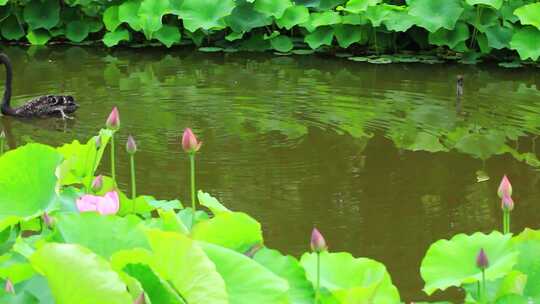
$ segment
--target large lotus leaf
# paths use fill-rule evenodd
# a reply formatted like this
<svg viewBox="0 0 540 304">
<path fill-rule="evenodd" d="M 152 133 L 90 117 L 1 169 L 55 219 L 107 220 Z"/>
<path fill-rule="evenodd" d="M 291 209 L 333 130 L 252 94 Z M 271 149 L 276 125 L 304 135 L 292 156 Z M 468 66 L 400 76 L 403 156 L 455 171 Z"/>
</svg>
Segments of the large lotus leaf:
<svg viewBox="0 0 540 304">
<path fill-rule="evenodd" d="M 255 244 L 262 243 L 263 238 L 260 224 L 254 219 L 245 213 L 237 212 L 229 212 L 219 214 L 209 220 L 201 222 L 195 225 L 192 232 L 193 239 L 201 240 L 235 250 L 241 252 L 246 252 L 249 248 Z"/>
<path fill-rule="evenodd" d="M 522 295 L 527 281 L 527 275 L 524 274 L 518 271 L 511 271 L 505 276 L 494 281 L 486 282 L 486 303 L 495 303 L 499 304 L 507 302 L 500 302 L 504 299 L 509 295 Z M 471 284 L 467 284 L 463 287 L 467 294 L 465 303 L 482 303 L 481 299 L 483 295 L 479 294 L 478 283 L 473 283 Z"/>
<path fill-rule="evenodd" d="M 179 43 L 181 38 L 181 34 L 178 27 L 169 25 L 164 25 L 163 27 L 153 34 L 153 36 L 167 47 L 171 47 L 174 43 Z"/>
<path fill-rule="evenodd" d="M 200 243 L 203 249 L 216 266 L 218 271 L 225 281 L 230 304 L 269 304 L 288 303 L 287 292 L 289 287 L 287 281 L 277 276 L 272 272 L 263 266 L 244 255 L 223 247 L 207 243 Z"/>
<path fill-rule="evenodd" d="M 140 247 L 141 248 L 148 248 L 145 235 L 137 226 L 142 221 L 134 216 L 121 217 L 113 216 L 103 216 L 97 213 L 91 212 L 84 213 L 64 213 L 57 216 L 57 220 L 56 228 L 60 238 L 63 242 L 79 244 L 88 248 L 97 254 L 102 256 L 108 258 L 114 253 L 121 250 Z"/>
<path fill-rule="evenodd" d="M 492 48 L 499 49 L 510 48 L 510 42 L 512 38 L 514 30 L 500 25 L 494 25 L 485 29 L 485 33 L 487 37 L 488 46 Z"/>
<path fill-rule="evenodd" d="M 215 215 L 225 212 L 232 212 L 223 205 L 214 197 L 209 194 L 199 190 L 197 194 L 197 197 L 201 205 L 206 207 Z"/>
<path fill-rule="evenodd" d="M 117 29 L 116 31 L 112 32 L 108 32 L 104 35 L 103 39 L 103 43 L 108 47 L 111 47 L 116 45 L 122 41 L 129 41 L 130 39 L 130 35 L 128 30 L 124 29 Z"/>
<path fill-rule="evenodd" d="M 26 258 L 26 257 L 14 251 L 12 251 L 1 256 L 0 257 L 0 278 L 5 279 L 10 279 L 12 283 L 16 284 L 20 282 L 24 281 L 30 278 L 36 274 L 34 270 Z"/>
<path fill-rule="evenodd" d="M 141 0 L 129 0 L 124 2 L 119 6 L 118 11 L 118 18 L 121 23 L 125 22 L 129 24 L 129 25 L 133 30 L 137 31 L 141 30 L 140 17 L 139 19 L 138 14 L 141 4 Z"/>
<path fill-rule="evenodd" d="M 153 38 L 154 31 L 155 32 L 162 28 L 162 18 L 167 12 L 169 8 L 169 0 L 143 0 L 138 11 L 139 23 L 147 39 Z"/>
<path fill-rule="evenodd" d="M 522 25 L 532 25 L 536 27 L 536 28 L 540 30 L 540 3 L 533 3 L 531 4 L 525 5 L 515 10 L 514 13 L 519 19 Z"/>
<path fill-rule="evenodd" d="M 412 151 L 425 151 L 432 152 L 449 151 L 445 146 L 441 144 L 439 138 L 432 134 L 425 132 L 421 131 L 416 134 L 413 142 L 411 144 L 404 147 L 405 148 Z"/>
<path fill-rule="evenodd" d="M 416 24 L 416 17 L 410 15 L 407 11 L 403 10 L 390 10 L 385 19 L 384 17 L 383 23 L 388 30 L 393 31 L 404 32 Z"/>
<path fill-rule="evenodd" d="M 508 21 L 512 23 L 517 23 L 515 22 L 519 21 L 519 17 L 518 17 L 514 14 L 515 10 L 530 2 L 530 0 L 507 0 L 509 1 L 504 1 L 502 6 L 499 11 L 500 14 L 503 18 L 503 20 Z"/>
<path fill-rule="evenodd" d="M 483 5 L 491 7 L 497 10 L 500 9 L 503 3 L 503 0 L 466 0 L 466 3 L 472 6 L 473 5 Z"/>
<path fill-rule="evenodd" d="M 282 17 L 286 9 L 293 5 L 290 0 L 255 0 L 254 5 L 255 3 L 255 10 L 267 15 L 272 16 L 278 19 Z"/>
<path fill-rule="evenodd" d="M 429 295 L 438 290 L 444 290 L 449 287 L 454 286 L 477 282 L 482 279 L 482 271 L 476 266 L 476 258 L 481 248 L 483 248 L 489 260 L 489 266 L 485 271 L 486 280 L 490 281 L 495 280 L 508 274 L 517 262 L 518 254 L 510 245 L 511 236 L 502 234 L 494 231 L 488 235 L 479 232 L 472 235 L 458 234 L 449 240 L 443 239 L 436 242 L 431 245 L 422 261 L 420 271 L 425 284 L 424 291 Z"/>
<path fill-rule="evenodd" d="M 5 19 L 4 20 L 0 25 L 0 31 L 3 37 L 9 40 L 17 40 L 25 36 L 24 27 L 20 24 L 18 19 L 15 15 L 11 15 Z"/>
<path fill-rule="evenodd" d="M 115 31 L 118 26 L 123 22 L 119 20 L 119 6 L 111 6 L 105 10 L 103 14 L 103 22 L 105 26 L 105 28 L 109 31 Z"/>
<path fill-rule="evenodd" d="M 454 49 L 460 44 L 466 41 L 469 37 L 469 29 L 467 25 L 463 22 L 458 22 L 453 30 L 449 30 L 442 28 L 433 33 L 429 33 L 429 43 L 440 46 L 447 46 L 452 49 Z"/>
<path fill-rule="evenodd" d="M 467 5 L 460 19 L 471 25 L 475 28 L 480 32 L 485 33 L 486 28 L 496 25 L 500 25 L 500 16 L 497 10 L 489 9 L 481 9 L 477 7 L 469 6 Z"/>
<path fill-rule="evenodd" d="M 80 245 L 68 244 L 47 243 L 40 248 L 30 257 L 30 261 L 36 270 L 46 277 L 56 303 L 59 304 L 74 304 L 72 303 L 85 304 L 106 303 L 113 304 L 131 304 L 132 300 L 124 284 L 120 279 L 118 274 L 112 270 L 109 264 L 103 259 Z"/>
<path fill-rule="evenodd" d="M 332 43 L 334 32 L 333 28 L 328 26 L 324 26 L 326 27 L 322 27 L 318 28 L 313 32 L 305 36 L 305 41 L 312 49 L 316 49 L 320 47 L 322 45 L 331 45 Z"/>
<path fill-rule="evenodd" d="M 14 288 L 17 296 L 21 296 L 19 302 L 18 299 L 9 299 L 12 301 L 5 301 L 6 298 L 0 297 L 0 303 L 7 304 L 30 304 L 34 303 L 45 304 L 56 304 L 52 295 L 46 278 L 42 276 L 36 275 L 30 279 L 20 283 L 15 284 Z"/>
<path fill-rule="evenodd" d="M 153 252 L 152 268 L 159 276 L 173 285 L 186 300 L 189 304 L 204 304 L 208 303 L 225 304 L 229 303 L 224 280 L 216 270 L 216 267 L 201 248 L 190 239 L 180 234 L 171 232 L 164 232 L 156 230 L 151 230 L 146 233 Z"/>
<path fill-rule="evenodd" d="M 3 6 L 7 4 L 9 0 L 0 0 L 0 6 Z"/>
<path fill-rule="evenodd" d="M 538 252 L 540 252 L 540 231 L 537 230 L 525 229 L 521 234 L 515 237 L 512 241 L 514 246 L 519 252 L 518 262 L 514 268 L 515 269 L 527 275 L 527 280 L 523 294 L 529 297 L 535 302 L 540 302 L 540 261 L 538 258 Z"/>
<path fill-rule="evenodd" d="M 27 39 L 30 44 L 35 45 L 44 45 L 52 38 L 47 30 L 40 29 L 36 29 L 38 30 L 29 31 L 26 36 Z"/>
<path fill-rule="evenodd" d="M 338 12 L 328 11 L 327 12 L 317 13 L 312 13 L 310 16 L 310 20 L 306 23 L 301 25 L 306 28 L 311 32 L 312 32 L 317 28 L 323 26 L 329 25 L 340 24 L 341 22 L 341 17 Z"/>
<path fill-rule="evenodd" d="M 185 304 L 180 295 L 176 294 L 174 290 L 166 281 L 162 279 L 153 272 L 149 265 L 143 264 L 128 264 L 123 269 L 123 271 L 138 281 L 144 289 L 145 293 L 151 301 L 152 303 L 167 304 Z"/>
<path fill-rule="evenodd" d="M 308 22 L 310 18 L 309 9 L 304 6 L 298 5 L 294 5 L 288 7 L 283 13 L 282 17 L 276 20 L 276 24 L 281 28 L 290 29 L 297 25 Z"/>
<path fill-rule="evenodd" d="M 31 30 L 40 29 L 38 28 L 50 29 L 57 25 L 59 21 L 60 13 L 60 9 L 59 0 L 43 0 L 39 1 L 31 1 L 25 5 L 23 13 L 23 17 L 26 22 Z"/>
<path fill-rule="evenodd" d="M 367 34 L 361 26 L 350 25 L 344 24 L 339 24 L 334 26 L 334 33 L 339 44 L 343 48 L 348 48 L 351 44 L 365 40 L 367 40 Z"/>
<path fill-rule="evenodd" d="M 492 156 L 502 153 L 503 149 L 505 145 L 505 137 L 503 134 L 493 131 L 485 134 L 475 133 L 466 135 L 460 138 L 455 145 L 456 149 L 461 152 L 483 160 L 487 159 Z"/>
<path fill-rule="evenodd" d="M 356 14 L 367 10 L 369 6 L 374 6 L 383 1 L 381 0 L 349 0 L 346 5 L 345 8 L 346 11 Z"/>
<path fill-rule="evenodd" d="M 227 24 L 233 31 L 241 33 L 244 32 L 248 32 L 254 28 L 261 27 L 272 24 L 272 18 L 262 13 L 255 10 L 252 3 L 245 2 L 240 5 L 235 7 L 232 12 L 229 16 L 225 17 L 225 21 Z"/>
<path fill-rule="evenodd" d="M 287 281 L 289 285 L 288 296 L 291 304 L 309 304 L 313 303 L 314 293 L 313 285 L 307 280 L 305 272 L 298 262 L 294 257 L 282 255 L 279 251 L 263 248 L 256 253 L 253 259 L 264 266 L 275 274 Z"/>
<path fill-rule="evenodd" d="M 381 4 L 383 5 L 372 6 L 368 7 L 367 11 L 366 11 L 365 15 L 374 27 L 376 27 L 380 26 L 383 22 L 387 20 L 393 10 L 393 6 L 385 4 Z"/>
<path fill-rule="evenodd" d="M 77 21 L 73 21 L 69 22 L 66 26 L 66 30 L 65 35 L 70 41 L 75 42 L 80 42 L 87 38 L 90 32 L 90 25 L 87 21 L 83 20 L 79 20 Z"/>
<path fill-rule="evenodd" d="M 410 15 L 417 17 L 417 25 L 426 28 L 429 32 L 434 32 L 441 28 L 445 28 L 449 30 L 453 29 L 457 21 L 461 15 L 464 9 L 460 0 L 409 0 L 408 2 L 410 6 L 409 11 Z"/>
<path fill-rule="evenodd" d="M 343 252 L 337 253 L 322 252 L 320 255 L 320 287 L 327 290 L 338 300 L 338 303 L 345 303 L 349 304 L 358 303 L 400 303 L 399 294 L 383 264 L 367 258 L 354 258 L 351 254 Z M 317 253 L 305 253 L 301 258 L 300 263 L 305 270 L 308 278 L 313 284 L 316 284 L 317 278 Z"/>
<path fill-rule="evenodd" d="M 533 60 L 537 60 L 540 55 L 540 31 L 532 26 L 525 26 L 515 32 L 510 43 L 512 49 L 517 50 L 522 60 L 530 58 Z"/>
<path fill-rule="evenodd" d="M 330 10 L 335 8 L 336 6 L 345 4 L 348 0 L 320 0 L 318 7 L 318 10 L 322 11 L 326 10 Z"/>
<path fill-rule="evenodd" d="M 278 51 L 284 53 L 288 52 L 292 50 L 294 46 L 292 41 L 289 37 L 284 35 L 280 35 L 271 39 L 270 41 L 272 48 L 273 48 Z"/>
<path fill-rule="evenodd" d="M 56 196 L 55 190 L 57 182 L 55 171 L 62 160 L 62 156 L 57 151 L 50 147 L 39 144 L 29 144 L 15 150 L 11 150 L 0 157 L 0 201 L 0 222 L 9 221 L 14 218 L 27 218 L 34 217 L 41 214 L 50 207 L 55 200 Z"/>
<path fill-rule="evenodd" d="M 216 27 L 223 27 L 224 25 L 222 18 L 229 15 L 235 7 L 234 0 L 184 0 L 182 7 L 180 16 L 183 20 L 185 28 L 194 33 L 198 28 L 209 29 Z"/>
</svg>

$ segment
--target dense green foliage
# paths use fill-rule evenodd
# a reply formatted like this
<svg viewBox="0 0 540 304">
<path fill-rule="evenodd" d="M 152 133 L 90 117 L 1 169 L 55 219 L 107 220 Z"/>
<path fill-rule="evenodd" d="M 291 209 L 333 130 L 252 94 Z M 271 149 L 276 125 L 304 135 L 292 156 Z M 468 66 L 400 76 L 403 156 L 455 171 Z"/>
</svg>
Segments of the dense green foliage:
<svg viewBox="0 0 540 304">
<path fill-rule="evenodd" d="M 45 44 L 51 41 L 69 41 L 77 44 L 86 41 L 102 41 L 107 47 L 126 42 L 148 42 L 154 40 L 168 47 L 177 44 L 195 44 L 205 51 L 272 50 L 282 53 L 295 52 L 303 53 L 309 50 L 326 49 L 349 49 L 355 53 L 392 52 L 403 50 L 436 50 L 445 58 L 463 57 L 465 61 L 472 62 L 483 55 L 494 55 L 499 58 L 513 58 L 516 50 L 522 60 L 530 59 L 537 60 L 540 56 L 540 5 L 532 0 L 297 0 L 65 0 L 1 0 L 0 5 L 0 33 L 5 40 L 27 41 L 36 45 Z M 382 58 L 379 63 L 386 63 L 388 59 Z"/>
</svg>

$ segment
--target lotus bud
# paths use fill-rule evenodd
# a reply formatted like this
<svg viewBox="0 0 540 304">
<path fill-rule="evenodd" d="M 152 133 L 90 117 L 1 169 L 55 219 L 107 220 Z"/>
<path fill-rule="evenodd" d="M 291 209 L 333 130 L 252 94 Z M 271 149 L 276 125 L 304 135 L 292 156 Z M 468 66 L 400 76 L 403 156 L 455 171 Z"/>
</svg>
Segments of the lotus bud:
<svg viewBox="0 0 540 304">
<path fill-rule="evenodd" d="M 487 255 L 485 253 L 484 249 L 482 248 L 478 254 L 476 260 L 477 267 L 482 270 L 485 270 L 489 265 L 489 263 Z"/>
<path fill-rule="evenodd" d="M 504 195 L 502 199 L 501 206 L 502 209 L 505 210 L 512 211 L 514 208 L 514 204 L 513 200 L 510 195 Z"/>
<path fill-rule="evenodd" d="M 197 152 L 200 148 L 202 144 L 202 142 L 198 142 L 197 138 L 196 137 L 190 128 L 186 128 L 184 131 L 182 141 L 182 145 L 185 152 L 189 153 L 193 153 Z"/>
<path fill-rule="evenodd" d="M 501 199 L 506 195 L 511 196 L 512 194 L 512 186 L 509 180 L 506 175 L 504 175 L 499 186 L 498 191 L 498 195 Z"/>
<path fill-rule="evenodd" d="M 43 217 L 42 215 L 43 221 L 48 228 L 52 228 L 53 226 L 53 222 L 54 224 L 53 218 L 50 217 L 47 212 L 44 212 Z"/>
<path fill-rule="evenodd" d="M 107 128 L 115 131 L 119 129 L 120 127 L 120 121 L 119 112 L 116 106 L 112 109 L 112 110 L 106 122 L 106 126 Z"/>
<path fill-rule="evenodd" d="M 140 294 L 134 302 L 134 304 L 146 304 L 144 293 L 144 292 Z"/>
<path fill-rule="evenodd" d="M 315 228 L 312 230 L 311 241 L 311 248 L 313 252 L 319 253 L 327 250 L 327 247 L 326 242 L 324 238 L 320 232 Z"/>
<path fill-rule="evenodd" d="M 5 283 L 5 284 L 4 288 L 5 292 L 13 294 L 15 294 L 15 291 L 14 286 L 11 280 L 8 278 Z"/>
<path fill-rule="evenodd" d="M 129 135 L 127 140 L 126 147 L 126 151 L 131 155 L 135 154 L 137 150 L 137 147 L 136 143 L 134 139 L 131 135 Z"/>
<path fill-rule="evenodd" d="M 103 176 L 101 175 L 99 175 L 93 179 L 91 186 L 92 187 L 92 191 L 97 192 L 98 192 L 102 189 L 103 185 Z"/>
</svg>

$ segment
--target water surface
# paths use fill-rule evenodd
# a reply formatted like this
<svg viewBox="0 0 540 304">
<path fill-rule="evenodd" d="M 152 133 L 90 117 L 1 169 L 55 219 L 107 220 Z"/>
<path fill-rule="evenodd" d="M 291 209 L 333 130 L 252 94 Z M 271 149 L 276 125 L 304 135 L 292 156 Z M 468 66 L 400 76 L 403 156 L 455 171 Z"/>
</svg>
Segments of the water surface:
<svg viewBox="0 0 540 304">
<path fill-rule="evenodd" d="M 349 251 L 358 256 L 371 257 L 386 264 L 404 300 L 428 299 L 421 291 L 423 284 L 419 274 L 420 261 L 431 242 L 460 232 L 489 231 L 499 226 L 501 215 L 496 189 L 502 174 L 507 173 L 514 185 L 516 207 L 512 223 L 516 232 L 526 226 L 539 228 L 540 194 L 536 138 L 540 128 L 540 69 L 531 68 L 510 70 L 488 66 L 400 64 L 379 66 L 320 56 L 277 57 L 267 54 L 208 54 L 189 51 L 153 49 L 119 49 L 111 52 L 77 47 L 65 48 L 6 48 L 14 63 L 14 101 L 21 102 L 38 95 L 54 93 L 74 94 L 81 105 L 74 121 L 51 120 L 21 121 L 4 117 L 0 118 L 1 127 L 7 130 L 10 148 L 34 141 L 55 145 L 76 139 L 85 140 L 99 131 L 114 104 L 120 108 L 122 128 L 119 136 L 123 145 L 129 133 L 138 139 L 140 151 L 137 156 L 138 191 L 166 199 L 177 197 L 189 204 L 188 161 L 181 149 L 180 138 L 183 128 L 191 126 L 204 142 L 198 165 L 198 187 L 217 197 L 229 208 L 249 213 L 263 224 L 266 244 L 297 256 L 308 249 L 311 229 L 315 225 L 323 232 L 332 251 Z M 119 179 L 126 192 L 129 172 L 125 152 L 119 155 Z M 465 93 L 461 100 L 455 99 L 455 78 L 458 73 L 465 76 Z M 107 173 L 109 166 L 106 158 L 100 171 Z"/>
</svg>

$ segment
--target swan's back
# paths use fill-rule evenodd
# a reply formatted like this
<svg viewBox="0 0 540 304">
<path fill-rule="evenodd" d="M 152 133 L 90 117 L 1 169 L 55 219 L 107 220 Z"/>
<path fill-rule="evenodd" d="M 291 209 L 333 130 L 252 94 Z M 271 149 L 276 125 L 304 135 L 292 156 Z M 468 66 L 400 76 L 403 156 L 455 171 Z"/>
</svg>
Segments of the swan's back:
<svg viewBox="0 0 540 304">
<path fill-rule="evenodd" d="M 14 109 L 15 115 L 23 117 L 34 117 L 55 116 L 59 116 L 63 113 L 68 114 L 72 113 L 76 111 L 78 107 L 73 97 L 68 95 L 48 95 L 37 97 L 29 101 L 23 105 Z"/>
</svg>

